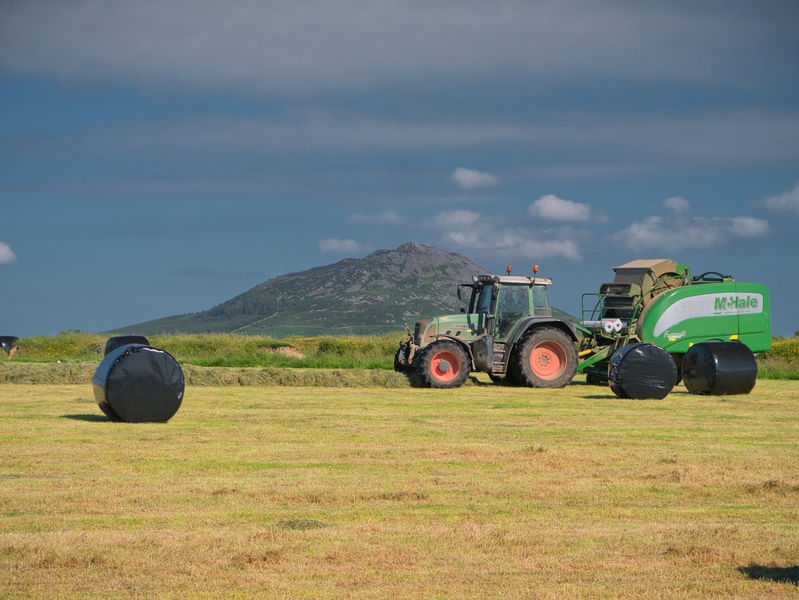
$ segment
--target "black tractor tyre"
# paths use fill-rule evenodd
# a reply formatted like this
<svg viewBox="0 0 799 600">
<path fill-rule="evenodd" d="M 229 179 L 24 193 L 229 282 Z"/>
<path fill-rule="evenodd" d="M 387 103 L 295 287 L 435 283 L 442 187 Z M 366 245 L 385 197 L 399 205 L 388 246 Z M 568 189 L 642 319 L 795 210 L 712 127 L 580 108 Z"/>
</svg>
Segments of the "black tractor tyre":
<svg viewBox="0 0 799 600">
<path fill-rule="evenodd" d="M 470 370 L 470 363 L 466 352 L 455 342 L 443 340 L 431 343 L 422 352 L 418 360 L 416 372 L 422 385 L 426 387 L 437 388 L 456 388 L 462 386 L 468 377 Z"/>
<path fill-rule="evenodd" d="M 489 379 L 495 384 L 504 384 L 508 382 L 506 374 L 500 374 L 488 373 Z"/>
<path fill-rule="evenodd" d="M 548 327 L 539 327 L 528 332 L 517 344 L 512 357 L 514 371 L 518 378 L 518 383 L 529 387 L 548 388 L 562 388 L 569 384 L 575 376 L 578 362 L 577 352 L 572 339 L 565 333 L 559 329 Z"/>
<path fill-rule="evenodd" d="M 515 363 L 513 355 L 511 356 L 508 362 L 506 369 L 505 380 L 505 384 L 515 386 L 520 385 L 520 382 Z"/>
</svg>

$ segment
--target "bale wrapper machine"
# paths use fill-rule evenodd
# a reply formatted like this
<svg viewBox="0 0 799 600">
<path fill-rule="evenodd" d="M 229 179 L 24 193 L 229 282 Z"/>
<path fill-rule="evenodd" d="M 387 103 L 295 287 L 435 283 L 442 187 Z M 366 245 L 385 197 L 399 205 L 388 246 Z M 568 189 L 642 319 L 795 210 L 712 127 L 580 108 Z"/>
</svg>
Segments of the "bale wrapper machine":
<svg viewBox="0 0 799 600">
<path fill-rule="evenodd" d="M 615 351 L 625 345 L 638 342 L 655 344 L 671 354 L 680 372 L 683 357 L 694 344 L 709 341 L 740 341 L 754 353 L 767 351 L 771 345 L 771 333 L 768 290 L 761 284 L 738 282 L 731 276 L 712 271 L 693 277 L 687 265 L 668 259 L 638 259 L 614 268 L 614 282 L 602 284 L 598 293 L 582 295 L 582 325 L 589 332 L 578 344 L 579 363 L 576 371 L 585 373 L 589 383 L 602 384 L 608 382 L 608 361 Z"/>
</svg>

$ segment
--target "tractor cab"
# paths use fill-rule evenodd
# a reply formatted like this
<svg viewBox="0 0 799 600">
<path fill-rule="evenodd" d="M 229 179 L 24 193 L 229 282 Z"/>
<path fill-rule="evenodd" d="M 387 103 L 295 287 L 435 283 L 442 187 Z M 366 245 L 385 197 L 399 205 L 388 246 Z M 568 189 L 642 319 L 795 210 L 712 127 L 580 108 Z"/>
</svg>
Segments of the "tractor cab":
<svg viewBox="0 0 799 600">
<path fill-rule="evenodd" d="M 467 320 L 476 332 L 493 335 L 495 340 L 502 341 L 506 339 L 513 333 L 514 327 L 527 317 L 552 315 L 548 290 L 552 283 L 550 279 L 508 275 L 502 276 L 481 275 L 474 276 L 472 285 L 462 283 L 459 289 L 459 298 L 463 287 L 472 288 L 467 310 Z"/>
</svg>

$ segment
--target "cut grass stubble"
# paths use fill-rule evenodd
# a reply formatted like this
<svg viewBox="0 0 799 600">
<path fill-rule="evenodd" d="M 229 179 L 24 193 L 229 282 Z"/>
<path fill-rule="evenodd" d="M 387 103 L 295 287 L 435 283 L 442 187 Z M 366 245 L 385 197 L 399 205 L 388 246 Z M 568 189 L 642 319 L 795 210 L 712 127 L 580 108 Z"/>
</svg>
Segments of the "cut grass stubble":
<svg viewBox="0 0 799 600">
<path fill-rule="evenodd" d="M 458 390 L 189 387 L 183 407 L 169 424 L 129 424 L 106 422 L 83 386 L 1 386 L 0 391 L 0 596 L 76 597 L 104 595 L 124 597 L 417 597 L 749 597 L 798 595 L 796 582 L 750 576 L 746 573 L 790 572 L 799 561 L 799 450 L 798 385 L 792 382 L 759 382 L 752 396 L 693 397 L 680 388 L 662 401 L 618 400 L 605 388 L 580 385 L 553 391 L 473 385 Z"/>
</svg>

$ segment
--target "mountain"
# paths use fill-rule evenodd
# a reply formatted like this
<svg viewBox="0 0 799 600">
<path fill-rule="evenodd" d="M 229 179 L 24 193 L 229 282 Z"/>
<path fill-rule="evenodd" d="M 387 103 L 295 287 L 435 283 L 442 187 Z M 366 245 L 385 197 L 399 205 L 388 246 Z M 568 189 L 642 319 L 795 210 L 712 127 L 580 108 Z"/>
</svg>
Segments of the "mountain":
<svg viewBox="0 0 799 600">
<path fill-rule="evenodd" d="M 420 317 L 457 312 L 462 305 L 456 295 L 456 283 L 471 281 L 472 274 L 486 273 L 485 269 L 463 256 L 418 243 L 406 243 L 393 250 L 379 250 L 361 259 L 345 259 L 336 263 L 270 279 L 231 299 L 203 312 L 169 317 L 116 329 L 115 333 L 133 333 L 143 335 L 171 333 L 235 332 L 279 337 L 289 335 L 316 335 L 332 333 L 379 333 L 400 330 L 405 322 L 411 324 Z"/>
</svg>

